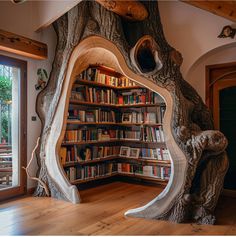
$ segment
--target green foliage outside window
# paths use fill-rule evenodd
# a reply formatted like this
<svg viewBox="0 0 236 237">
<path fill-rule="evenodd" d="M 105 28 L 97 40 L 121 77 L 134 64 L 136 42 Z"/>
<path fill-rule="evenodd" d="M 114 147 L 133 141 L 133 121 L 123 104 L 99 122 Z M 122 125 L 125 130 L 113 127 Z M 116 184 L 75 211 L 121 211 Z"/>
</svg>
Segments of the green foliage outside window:
<svg viewBox="0 0 236 237">
<path fill-rule="evenodd" d="M 0 76 L 0 100 L 3 102 L 7 102 L 11 100 L 12 98 L 12 82 L 9 78 L 2 76 Z"/>
<path fill-rule="evenodd" d="M 8 105 L 9 103 L 12 99 L 12 82 L 10 79 L 10 78 L 4 76 L 0 76 L 0 99 L 1 107 L 0 105 L 1 111 L 0 110 L 1 116 L 1 123 L 0 125 L 2 136 L 0 139 L 0 144 L 4 139 L 7 143 L 8 141 L 8 120 L 9 118 L 8 113 L 9 113 L 8 109 Z"/>
</svg>

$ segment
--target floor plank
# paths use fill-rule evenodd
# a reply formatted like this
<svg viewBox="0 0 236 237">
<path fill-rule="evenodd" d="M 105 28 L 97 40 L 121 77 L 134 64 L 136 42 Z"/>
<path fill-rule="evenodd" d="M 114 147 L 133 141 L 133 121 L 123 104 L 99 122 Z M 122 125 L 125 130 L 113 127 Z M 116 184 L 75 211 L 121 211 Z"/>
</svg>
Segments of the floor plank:
<svg viewBox="0 0 236 237">
<path fill-rule="evenodd" d="M 236 235 L 236 199 L 230 198 L 221 198 L 216 213 L 218 223 L 214 226 L 208 226 L 192 224 L 177 224 L 164 221 L 148 220 L 137 218 L 125 217 L 124 213 L 129 209 L 142 206 L 151 200 L 163 190 L 162 186 L 150 186 L 138 184 L 133 184 L 121 182 L 115 182 L 108 184 L 85 190 L 80 192 L 83 202 L 77 205 L 51 198 L 45 198 L 25 197 L 0 204 L 0 235 Z"/>
</svg>

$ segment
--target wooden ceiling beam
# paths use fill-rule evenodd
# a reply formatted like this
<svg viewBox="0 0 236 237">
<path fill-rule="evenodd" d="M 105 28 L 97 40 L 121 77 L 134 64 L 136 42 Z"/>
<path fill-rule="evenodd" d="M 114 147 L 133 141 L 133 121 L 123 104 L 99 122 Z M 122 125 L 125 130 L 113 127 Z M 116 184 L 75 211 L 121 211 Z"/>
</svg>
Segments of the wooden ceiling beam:
<svg viewBox="0 0 236 237">
<path fill-rule="evenodd" d="M 148 12 L 144 5 L 138 1 L 136 0 L 128 1 L 112 0 L 114 1 L 100 0 L 95 0 L 99 3 L 108 10 L 109 10 L 129 20 L 134 21 L 141 21 L 145 20 L 148 16 Z"/>
<path fill-rule="evenodd" d="M 36 41 L 16 34 L 5 31 L 0 29 L 0 50 L 2 50 L 8 52 L 17 54 L 23 56 L 36 59 L 47 59 L 48 49 L 47 50 L 47 45 L 41 42 Z"/>
<path fill-rule="evenodd" d="M 210 12 L 214 14 L 225 18 L 234 22 L 236 22 L 236 1 L 199 1 L 183 0 L 179 0 L 181 1 L 199 8 Z"/>
</svg>

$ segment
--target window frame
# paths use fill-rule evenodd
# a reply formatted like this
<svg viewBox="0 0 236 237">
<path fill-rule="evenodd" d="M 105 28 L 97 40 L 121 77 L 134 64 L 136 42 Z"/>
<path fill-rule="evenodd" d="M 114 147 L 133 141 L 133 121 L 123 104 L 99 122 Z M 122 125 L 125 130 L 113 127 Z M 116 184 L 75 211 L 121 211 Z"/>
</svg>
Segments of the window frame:
<svg viewBox="0 0 236 237">
<path fill-rule="evenodd" d="M 6 189 L 0 190 L 0 201 L 15 197 L 19 195 L 23 195 L 26 194 L 27 190 L 27 178 L 26 173 L 22 168 L 22 166 L 26 166 L 27 162 L 27 61 L 22 60 L 15 58 L 3 55 L 0 54 L 0 64 L 12 67 L 16 67 L 20 69 L 20 74 L 19 93 L 21 104 L 20 102 L 19 109 L 20 113 L 19 124 L 19 145 L 20 149 L 19 154 L 19 161 L 20 159 L 19 165 L 20 175 L 19 182 L 19 186 L 7 188 Z"/>
</svg>

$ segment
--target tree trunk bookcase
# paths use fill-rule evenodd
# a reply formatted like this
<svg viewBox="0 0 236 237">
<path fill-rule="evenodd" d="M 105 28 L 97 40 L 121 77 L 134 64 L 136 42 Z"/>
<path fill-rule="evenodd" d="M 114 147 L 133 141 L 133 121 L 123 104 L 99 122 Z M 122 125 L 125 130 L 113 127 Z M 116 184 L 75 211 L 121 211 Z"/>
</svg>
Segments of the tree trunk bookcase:
<svg viewBox="0 0 236 237">
<path fill-rule="evenodd" d="M 117 71 L 141 85 L 159 94 L 165 99 L 166 109 L 163 125 L 167 146 L 171 155 L 171 177 L 164 191 L 145 206 L 127 211 L 124 215 L 145 218 L 167 220 L 180 223 L 191 220 L 203 224 L 215 224 L 214 211 L 222 188 L 224 177 L 228 167 L 228 160 L 225 151 L 227 140 L 223 134 L 213 129 L 213 123 L 211 114 L 196 91 L 183 79 L 180 70 L 182 59 L 181 54 L 168 44 L 164 36 L 158 8 L 158 2 L 153 1 L 135 2 L 145 10 L 140 19 L 132 20 L 132 7 L 129 8 L 128 18 L 118 15 L 116 7 L 122 2 L 116 1 L 83 1 L 53 23 L 58 39 L 54 62 L 47 87 L 39 93 L 37 100 L 37 112 L 43 124 L 40 139 L 40 144 L 37 154 L 39 169 L 38 177 L 47 187 L 51 196 L 75 203 L 81 202 L 80 196 L 76 186 L 70 184 L 60 163 L 59 152 L 66 128 L 65 121 L 67 114 L 69 102 L 69 95 L 76 75 L 84 70 L 91 64 L 100 63 L 112 67 Z M 46 196 L 45 187 L 39 182 L 35 192 L 35 196 Z"/>
</svg>

